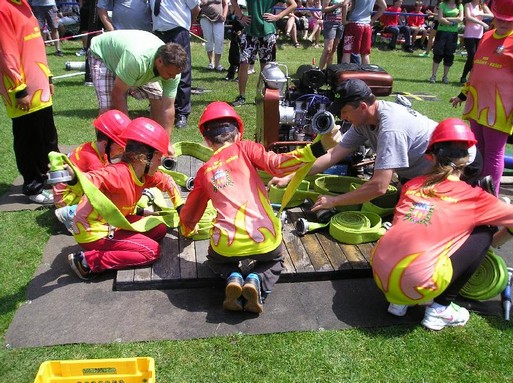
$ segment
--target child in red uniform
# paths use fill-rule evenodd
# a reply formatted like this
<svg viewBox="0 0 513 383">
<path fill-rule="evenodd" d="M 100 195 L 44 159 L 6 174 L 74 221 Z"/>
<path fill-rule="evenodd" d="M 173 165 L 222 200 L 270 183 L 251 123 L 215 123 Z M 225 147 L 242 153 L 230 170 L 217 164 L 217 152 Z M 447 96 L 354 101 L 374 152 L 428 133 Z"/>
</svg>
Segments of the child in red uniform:
<svg viewBox="0 0 513 383">
<path fill-rule="evenodd" d="M 177 207 L 183 204 L 177 186 L 171 177 L 158 171 L 162 156 L 168 153 L 169 136 L 161 125 L 147 118 L 141 117 L 132 121 L 121 135 L 121 139 L 126 140 L 126 148 L 119 163 L 111 164 L 100 169 L 84 174 L 119 210 L 131 223 L 143 218 L 132 215 L 144 189 L 154 187 L 168 193 L 174 206 Z M 158 242 L 166 235 L 167 227 L 161 224 L 145 232 L 132 231 L 113 227 L 104 218 L 107 212 L 97 211 L 88 196 L 84 193 L 77 207 L 73 223 L 74 237 L 85 251 L 70 254 L 68 258 L 71 268 L 82 279 L 86 280 L 105 270 L 147 265 L 158 259 L 160 251 Z"/>
<path fill-rule="evenodd" d="M 391 304 L 388 311 L 396 315 L 406 315 L 407 305 L 431 303 L 426 309 L 422 325 L 433 330 L 439 330 L 447 326 L 464 326 L 469 318 L 469 311 L 453 303 L 459 292 L 482 262 L 492 241 L 493 231 L 488 225 L 513 226 L 513 206 L 506 204 L 479 187 L 473 187 L 460 179 L 469 159 L 468 148 L 476 143 L 474 135 L 468 126 L 462 120 L 451 118 L 439 123 L 432 135 L 427 151 L 436 161 L 431 173 L 412 179 L 403 186 L 399 202 L 396 206 L 391 229 L 379 240 L 370 257 L 375 281 Z"/>
<path fill-rule="evenodd" d="M 278 154 L 266 151 L 262 145 L 248 140 L 241 141 L 244 125 L 240 117 L 231 106 L 223 102 L 213 102 L 206 107 L 199 121 L 199 129 L 207 144 L 214 150 L 214 154 L 198 171 L 194 181 L 194 187 L 180 212 L 181 229 L 185 236 L 193 234 L 197 223 L 202 216 L 210 199 L 217 213 L 212 230 L 207 258 L 210 266 L 214 272 L 227 280 L 223 307 L 227 310 L 259 313 L 263 312 L 263 301 L 278 280 L 283 267 L 281 224 L 270 204 L 266 188 L 257 171 L 259 169 L 271 174 L 281 176 L 295 172 L 307 162 L 312 162 L 324 152 L 321 142 L 284 154 Z M 244 279 L 238 265 L 240 260 L 254 259 L 256 263 L 250 274 Z M 244 307 L 242 297 L 246 300 Z"/>
<path fill-rule="evenodd" d="M 116 110 L 109 110 L 98 117 L 93 123 L 96 129 L 96 141 L 88 142 L 79 146 L 72 151 L 68 156 L 71 162 L 79 169 L 83 172 L 87 172 L 99 169 L 109 164 L 123 153 L 126 142 L 120 138 L 121 134 L 131 121 L 128 116 L 121 112 Z M 70 232 L 71 230 L 72 219 L 81 195 L 75 195 L 67 184 L 59 183 L 53 187 L 54 204 L 57 208 L 55 214 L 59 221 L 63 223 Z"/>
</svg>

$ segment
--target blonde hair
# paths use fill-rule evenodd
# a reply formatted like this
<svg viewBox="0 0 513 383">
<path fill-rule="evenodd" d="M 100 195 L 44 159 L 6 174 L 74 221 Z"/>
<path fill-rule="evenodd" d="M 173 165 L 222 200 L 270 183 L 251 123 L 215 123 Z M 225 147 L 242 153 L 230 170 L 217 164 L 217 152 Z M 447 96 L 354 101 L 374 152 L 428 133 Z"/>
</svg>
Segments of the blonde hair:
<svg viewBox="0 0 513 383">
<path fill-rule="evenodd" d="M 447 179 L 450 176 L 454 174 L 460 176 L 468 163 L 469 156 L 468 149 L 463 149 L 457 147 L 454 142 L 443 142 L 436 145 L 430 152 L 435 158 L 435 163 L 431 171 L 427 175 L 426 179 L 420 188 L 421 193 L 431 197 L 437 196 L 436 188 L 435 190 L 436 185 Z"/>
</svg>

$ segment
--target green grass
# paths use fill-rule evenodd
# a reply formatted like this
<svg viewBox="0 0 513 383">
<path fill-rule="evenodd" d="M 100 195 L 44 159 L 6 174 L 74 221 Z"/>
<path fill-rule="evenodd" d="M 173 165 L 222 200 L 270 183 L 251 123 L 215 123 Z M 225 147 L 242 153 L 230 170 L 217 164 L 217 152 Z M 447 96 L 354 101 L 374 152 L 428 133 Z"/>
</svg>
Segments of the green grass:
<svg viewBox="0 0 513 383">
<path fill-rule="evenodd" d="M 56 359 L 111 358 L 140 356 L 153 356 L 156 361 L 158 382 L 421 382 L 507 382 L 513 380 L 511 371 L 513 335 L 510 325 L 497 317 L 481 317 L 473 313 L 468 325 L 463 328 L 447 329 L 438 333 L 426 331 L 419 326 L 403 326 L 335 331 L 299 332 L 253 336 L 242 335 L 183 341 L 167 341 L 96 345 L 83 344 L 49 347 L 12 349 L 6 346 L 0 349 L 0 382 L 32 383 L 39 365 L 45 360 Z M 17 308 L 27 300 L 27 287 L 41 259 L 43 250 L 50 236 L 56 232 L 56 222 L 50 209 L 42 208 L 35 211 L 0 213 L 0 292 L 0 338 L 5 345 L 5 333 Z M 436 120 L 459 115 L 461 111 L 453 109 L 447 101 L 460 90 L 456 83 L 448 85 L 427 83 L 431 70 L 431 60 L 400 52 L 382 52 L 373 48 L 372 62 L 382 66 L 394 77 L 394 91 L 434 94 L 439 101 L 413 101 L 414 108 Z M 93 88 L 83 87 L 81 76 L 57 81 L 54 108 L 60 143 L 66 145 L 77 144 L 93 138 L 92 119 L 96 116 L 97 106 Z M 212 90 L 201 95 L 193 95 L 193 109 L 188 130 L 175 130 L 173 140 L 201 140 L 195 125 L 206 103 L 217 100 L 232 101 L 237 95 L 237 83 L 222 81 L 222 75 L 205 70 L 208 60 L 201 44 L 193 43 L 193 86 Z M 12 148 L 11 122 L 1 108 L 0 125 L 4 134 L 0 144 L 0 151 L 3 161 L 0 171 L 0 193 L 6 190 L 17 175 Z M 289 73 L 293 74 L 299 65 L 320 59 L 321 49 L 295 49 L 288 45 L 280 45 L 277 54 L 279 61 L 289 66 Z M 77 61 L 74 52 L 80 48 L 77 42 L 64 42 L 63 47 L 67 56 L 60 58 L 49 56 L 50 66 L 55 75 L 65 74 L 64 61 Z M 246 138 L 253 138 L 255 124 L 255 106 L 248 105 L 238 109 L 246 124 Z M 147 103 L 130 100 L 131 116 L 146 115 Z M 454 82 L 460 78 L 464 57 L 458 56 L 449 76 Z M 256 87 L 256 75 L 250 77 L 247 95 L 251 99 Z M 226 55 L 223 62 L 226 67 Z"/>
</svg>

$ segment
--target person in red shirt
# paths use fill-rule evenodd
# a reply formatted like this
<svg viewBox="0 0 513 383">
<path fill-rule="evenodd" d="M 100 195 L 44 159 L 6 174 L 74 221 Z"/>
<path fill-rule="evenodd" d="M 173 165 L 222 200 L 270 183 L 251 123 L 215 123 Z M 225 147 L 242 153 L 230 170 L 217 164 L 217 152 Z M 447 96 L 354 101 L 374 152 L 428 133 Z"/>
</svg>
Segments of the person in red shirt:
<svg viewBox="0 0 513 383">
<path fill-rule="evenodd" d="M 93 171 L 102 168 L 119 159 L 124 150 L 126 143 L 121 137 L 121 134 L 131 121 L 129 117 L 117 110 L 109 110 L 101 115 L 93 121 L 96 134 L 96 141 L 87 142 L 74 149 L 68 156 L 71 162 L 79 169 L 83 172 Z M 67 184 L 63 183 L 54 184 L 53 191 L 54 203 L 56 207 L 55 214 L 58 220 L 65 225 L 68 230 L 72 232 L 72 223 L 77 204 L 80 199 L 80 195 L 75 195 Z"/>
<path fill-rule="evenodd" d="M 386 14 L 381 17 L 380 20 L 383 25 L 383 33 L 391 33 L 391 40 L 388 46 L 389 49 L 393 50 L 395 49 L 399 33 L 403 34 L 405 40 L 404 45 L 404 50 L 408 52 L 413 52 L 411 40 L 411 33 L 409 25 L 404 24 L 399 15 L 402 11 L 402 0 L 395 0 L 392 6 L 386 8 L 386 12 L 393 13 L 396 14 Z"/>
<path fill-rule="evenodd" d="M 411 33 L 411 41 L 414 46 L 423 47 L 427 40 L 428 32 L 426 28 L 426 24 L 425 15 L 422 11 L 423 4 L 421 0 L 417 0 L 415 3 L 415 9 L 410 13 L 418 14 L 418 16 L 407 16 L 407 25 L 409 26 Z M 419 41 L 417 43 L 417 37 L 420 35 Z"/>
<path fill-rule="evenodd" d="M 464 121 L 453 117 L 440 122 L 433 132 L 426 154 L 434 159 L 434 167 L 428 174 L 414 178 L 404 185 L 394 213 L 392 226 L 377 243 L 371 254 L 371 262 L 374 280 L 390 303 L 389 312 L 400 316 L 405 315 L 408 305 L 427 304 L 422 325 L 435 331 L 448 326 L 464 326 L 469 318 L 469 312 L 464 308 L 457 306 L 454 302 L 458 294 L 482 262 L 492 242 L 494 230 L 488 225 L 513 227 L 513 206 L 504 202 L 480 187 L 473 187 L 460 179 L 469 160 L 469 148 L 477 142 L 473 133 Z"/>
<path fill-rule="evenodd" d="M 181 231 L 186 236 L 194 234 L 196 225 L 202 216 L 210 199 L 217 213 L 213 223 L 207 258 L 211 269 L 227 281 L 223 306 L 225 310 L 259 313 L 263 312 L 263 301 L 270 293 L 274 285 L 278 280 L 283 269 L 281 222 L 271 207 L 266 187 L 259 175 L 258 170 L 279 176 L 290 174 L 325 153 L 323 145 L 320 141 L 289 153 L 278 154 L 268 151 L 260 144 L 247 140 L 241 140 L 244 130 L 244 123 L 233 107 L 223 102 L 213 102 L 206 107 L 199 121 L 199 129 L 207 144 L 214 150 L 214 154 L 198 171 L 194 180 L 194 187 L 180 212 Z M 256 261 L 252 271 L 244 279 L 238 262 L 251 258 Z"/>
<path fill-rule="evenodd" d="M 163 223 L 153 226 L 146 226 L 143 232 L 118 228 L 111 217 L 118 218 L 120 214 L 126 217 L 127 222 L 134 223 L 144 217 L 133 215 L 137 203 L 141 197 L 145 188 L 155 187 L 168 194 L 174 207 L 179 209 L 182 201 L 178 187 L 172 178 L 158 170 L 163 155 L 168 153 L 169 137 L 164 128 L 154 121 L 144 117 L 140 117 L 133 120 L 120 136 L 127 143 L 120 162 L 108 165 L 100 169 L 82 174 L 112 202 L 119 211 L 104 211 L 105 205 L 98 202 L 100 197 L 89 193 L 83 194 L 77 207 L 73 221 L 73 236 L 85 251 L 69 254 L 68 261 L 73 271 L 83 280 L 88 280 L 105 270 L 147 265 L 157 260 L 160 255 L 159 241 L 163 239 L 167 231 L 167 226 Z M 74 177 L 75 188 L 83 191 L 83 187 Z M 73 177 L 74 172 L 70 169 Z"/>
</svg>

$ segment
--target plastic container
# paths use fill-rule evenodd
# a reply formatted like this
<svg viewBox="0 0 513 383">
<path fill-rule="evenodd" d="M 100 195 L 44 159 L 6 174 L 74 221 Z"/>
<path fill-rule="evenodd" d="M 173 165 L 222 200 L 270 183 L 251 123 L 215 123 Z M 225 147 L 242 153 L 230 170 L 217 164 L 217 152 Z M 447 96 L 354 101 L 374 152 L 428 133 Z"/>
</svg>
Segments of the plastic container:
<svg viewBox="0 0 513 383">
<path fill-rule="evenodd" d="M 155 368 L 154 359 L 150 357 L 138 357 L 134 358 L 104 359 L 76 360 L 52 361 L 43 362 L 40 367 L 34 383 L 110 383 L 155 383 Z"/>
</svg>

